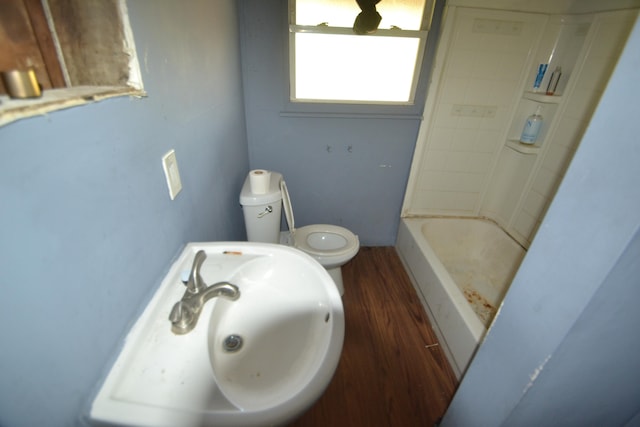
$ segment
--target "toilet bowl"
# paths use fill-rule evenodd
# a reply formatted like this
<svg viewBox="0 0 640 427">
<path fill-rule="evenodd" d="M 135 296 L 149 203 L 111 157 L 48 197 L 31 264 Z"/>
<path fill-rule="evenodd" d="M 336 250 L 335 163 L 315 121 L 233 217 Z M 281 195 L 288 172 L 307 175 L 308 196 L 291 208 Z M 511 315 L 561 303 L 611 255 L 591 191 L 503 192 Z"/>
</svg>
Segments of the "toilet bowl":
<svg viewBox="0 0 640 427">
<path fill-rule="evenodd" d="M 283 233 L 282 243 L 292 246 L 306 253 L 316 259 L 328 272 L 334 281 L 341 295 L 345 294 L 342 276 L 341 267 L 355 256 L 359 249 L 359 238 L 349 230 L 343 227 L 327 224 L 317 224 L 304 226 L 296 229 L 291 202 L 285 180 L 281 179 L 280 184 L 284 212 L 289 231 Z"/>
<path fill-rule="evenodd" d="M 247 175 L 239 197 L 243 212 L 246 231 L 248 241 L 281 244 L 285 244 L 296 248 L 306 253 L 317 261 L 328 271 L 341 295 L 345 294 L 342 276 L 341 267 L 356 255 L 359 249 L 359 241 L 357 236 L 349 230 L 343 227 L 326 224 L 309 225 L 296 229 L 294 222 L 293 212 L 287 187 L 281 174 L 273 171 L 261 171 L 265 181 L 258 192 L 252 187 L 251 176 L 253 171 Z M 288 231 L 280 231 L 281 225 L 281 211 L 283 206 L 288 227 Z"/>
</svg>

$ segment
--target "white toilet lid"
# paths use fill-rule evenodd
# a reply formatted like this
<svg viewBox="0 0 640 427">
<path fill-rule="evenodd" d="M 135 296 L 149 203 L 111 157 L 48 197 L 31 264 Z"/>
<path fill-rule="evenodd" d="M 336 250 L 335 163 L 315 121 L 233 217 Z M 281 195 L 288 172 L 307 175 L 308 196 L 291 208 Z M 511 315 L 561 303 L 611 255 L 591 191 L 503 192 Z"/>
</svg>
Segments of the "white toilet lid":
<svg viewBox="0 0 640 427">
<path fill-rule="evenodd" d="M 286 220 L 290 233 L 293 234 L 295 230 L 295 226 L 293 212 L 291 203 L 287 187 L 283 178 L 280 182 L 280 187 L 281 191 L 284 210 Z"/>
</svg>

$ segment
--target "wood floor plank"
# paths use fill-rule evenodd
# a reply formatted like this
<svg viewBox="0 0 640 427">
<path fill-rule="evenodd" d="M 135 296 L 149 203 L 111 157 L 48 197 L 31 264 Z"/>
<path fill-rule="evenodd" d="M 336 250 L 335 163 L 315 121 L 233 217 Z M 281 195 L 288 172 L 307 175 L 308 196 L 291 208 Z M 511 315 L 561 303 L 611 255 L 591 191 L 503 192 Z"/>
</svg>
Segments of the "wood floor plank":
<svg viewBox="0 0 640 427">
<path fill-rule="evenodd" d="M 345 313 L 345 338 L 341 359 L 335 374 L 325 393 L 313 407 L 291 425 L 295 427 L 360 426 L 432 426 L 444 413 L 457 386 L 457 381 L 441 349 L 429 323 L 428 318 L 394 248 L 390 247 L 363 247 L 353 260 L 343 267 L 345 290 L 343 301 Z"/>
</svg>

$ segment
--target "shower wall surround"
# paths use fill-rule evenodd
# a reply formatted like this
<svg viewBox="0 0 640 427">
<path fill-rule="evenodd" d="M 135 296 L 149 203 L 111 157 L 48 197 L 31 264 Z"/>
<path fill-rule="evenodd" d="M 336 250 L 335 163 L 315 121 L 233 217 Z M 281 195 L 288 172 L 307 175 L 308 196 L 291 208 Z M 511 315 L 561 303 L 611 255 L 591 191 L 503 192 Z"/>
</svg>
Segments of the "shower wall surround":
<svg viewBox="0 0 640 427">
<path fill-rule="evenodd" d="M 462 216 L 484 216 L 495 220 L 523 245 L 528 247 L 538 227 L 587 126 L 638 13 L 638 9 L 570 15 L 557 15 L 448 6 L 430 93 L 425 105 L 424 122 L 421 126 L 402 212 L 403 216 L 447 215 Z M 518 140 L 526 117 L 535 112 L 538 106 L 542 106 L 543 128 L 535 145 L 523 145 Z M 556 94 L 549 96 L 544 93 L 551 73 L 558 65 L 563 71 Z M 533 83 L 540 63 L 550 64 L 539 92 L 533 92 Z"/>
</svg>

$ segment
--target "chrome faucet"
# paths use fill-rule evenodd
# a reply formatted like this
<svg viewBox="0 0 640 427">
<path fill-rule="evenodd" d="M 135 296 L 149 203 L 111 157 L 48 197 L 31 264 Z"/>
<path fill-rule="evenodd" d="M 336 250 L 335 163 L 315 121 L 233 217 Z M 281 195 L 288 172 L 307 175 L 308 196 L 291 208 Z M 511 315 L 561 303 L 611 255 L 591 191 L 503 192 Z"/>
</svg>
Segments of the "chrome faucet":
<svg viewBox="0 0 640 427">
<path fill-rule="evenodd" d="M 181 300 L 174 305 L 169 316 L 172 326 L 172 331 L 176 334 L 185 334 L 191 331 L 196 325 L 203 306 L 209 299 L 220 296 L 235 300 L 239 298 L 240 292 L 238 287 L 228 282 L 219 282 L 210 286 L 207 286 L 200 274 L 201 267 L 206 258 L 206 252 L 200 249 L 196 254 L 186 286 L 186 290 Z"/>
</svg>

